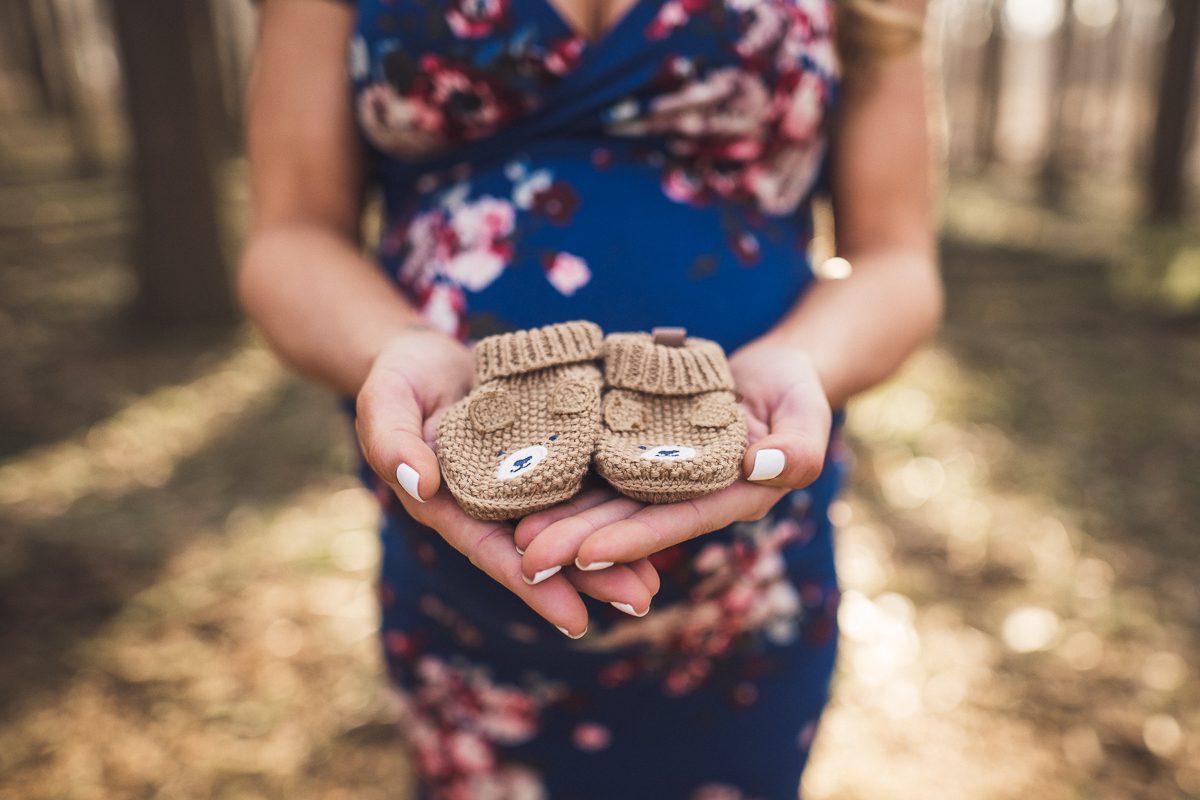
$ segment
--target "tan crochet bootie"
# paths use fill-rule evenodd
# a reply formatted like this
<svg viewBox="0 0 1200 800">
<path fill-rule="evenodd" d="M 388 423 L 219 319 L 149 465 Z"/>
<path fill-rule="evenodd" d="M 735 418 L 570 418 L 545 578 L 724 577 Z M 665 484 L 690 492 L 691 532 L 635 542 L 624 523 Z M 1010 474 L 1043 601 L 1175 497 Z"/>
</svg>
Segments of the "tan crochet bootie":
<svg viewBox="0 0 1200 800">
<path fill-rule="evenodd" d="M 654 337 L 638 333 L 610 334 L 605 341 L 605 372 L 607 391 L 603 404 L 603 428 L 594 461 L 598 472 L 621 493 L 649 503 L 667 503 L 702 496 L 730 485 L 737 477 L 746 445 L 746 425 L 733 390 L 735 386 L 723 352 L 717 343 L 699 338 L 686 338 L 681 329 L 656 329 Z"/>
<path fill-rule="evenodd" d="M 476 388 L 448 410 L 438 424 L 437 451 L 446 485 L 468 515 L 480 519 L 515 519 L 564 501 L 579 491 L 598 437 L 601 375 L 594 362 L 601 354 L 602 332 L 594 323 L 577 321 L 492 336 L 479 340 L 474 349 Z"/>
</svg>

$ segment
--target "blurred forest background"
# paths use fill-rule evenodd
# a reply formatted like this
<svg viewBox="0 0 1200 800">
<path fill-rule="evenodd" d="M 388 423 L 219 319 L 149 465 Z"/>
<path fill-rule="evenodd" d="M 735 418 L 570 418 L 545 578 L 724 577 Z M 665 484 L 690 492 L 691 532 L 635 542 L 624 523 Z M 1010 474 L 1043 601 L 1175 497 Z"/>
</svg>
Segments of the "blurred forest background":
<svg viewBox="0 0 1200 800">
<path fill-rule="evenodd" d="M 806 798 L 1200 798 L 1200 530 L 1200 212 L 1200 147 L 1196 143 L 1199 0 L 934 0 L 929 53 L 942 67 L 949 183 L 943 213 L 943 256 L 950 301 L 945 329 L 897 378 L 855 402 L 850 424 L 857 461 L 854 490 L 837 507 L 844 649 L 835 693 L 805 785 Z M 0 798 L 396 798 L 408 775 L 383 687 L 374 634 L 375 509 L 351 476 L 351 435 L 329 395 L 286 374 L 235 315 L 228 284 L 246 208 L 238 123 L 256 24 L 250 0 L 0 0 Z"/>
</svg>

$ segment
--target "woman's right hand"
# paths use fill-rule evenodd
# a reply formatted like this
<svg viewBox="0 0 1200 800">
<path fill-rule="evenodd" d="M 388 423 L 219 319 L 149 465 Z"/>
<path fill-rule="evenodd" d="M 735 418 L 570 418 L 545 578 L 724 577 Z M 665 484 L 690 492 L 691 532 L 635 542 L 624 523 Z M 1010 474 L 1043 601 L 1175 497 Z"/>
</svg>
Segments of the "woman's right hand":
<svg viewBox="0 0 1200 800">
<path fill-rule="evenodd" d="M 511 523 L 476 520 L 465 513 L 441 483 L 439 464 L 433 448 L 438 420 L 449 407 L 467 394 L 472 383 L 473 365 L 470 350 L 452 338 L 428 328 L 416 327 L 393 338 L 377 357 L 358 394 L 356 404 L 356 430 L 364 455 L 375 472 L 392 488 L 409 514 L 418 522 L 434 530 L 475 565 L 518 596 L 537 613 L 574 639 L 586 632 L 589 617 L 579 591 L 606 602 L 624 604 L 644 613 L 658 587 L 658 576 L 649 564 L 619 565 L 593 573 L 569 568 L 532 586 L 521 574 L 521 556 L 515 548 Z"/>
</svg>

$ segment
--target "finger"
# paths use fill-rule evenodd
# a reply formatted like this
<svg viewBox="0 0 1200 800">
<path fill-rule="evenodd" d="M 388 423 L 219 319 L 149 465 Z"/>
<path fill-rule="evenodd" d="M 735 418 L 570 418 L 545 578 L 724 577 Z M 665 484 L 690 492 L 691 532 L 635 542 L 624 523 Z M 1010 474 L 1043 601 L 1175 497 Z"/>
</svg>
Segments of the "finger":
<svg viewBox="0 0 1200 800">
<path fill-rule="evenodd" d="M 521 558 L 512 545 L 512 528 L 508 523 L 477 520 L 466 515 L 444 489 L 424 503 L 419 503 L 403 495 L 399 495 L 406 508 L 423 524 L 434 529 L 453 547 L 468 558 L 471 563 L 518 596 L 534 611 L 571 638 L 577 638 L 586 632 L 588 620 L 586 607 L 575 588 L 562 576 L 554 576 L 534 586 L 527 583 L 521 576 Z"/>
<path fill-rule="evenodd" d="M 522 557 L 524 573 L 534 579 L 551 568 L 572 564 L 582 570 L 594 570 L 606 568 L 612 562 L 601 562 L 575 561 L 579 546 L 586 538 L 605 525 L 630 516 L 645 506 L 632 498 L 617 497 L 585 510 L 578 514 L 562 518 L 546 527 L 529 545 Z"/>
<path fill-rule="evenodd" d="M 639 617 L 645 615 L 649 610 L 652 599 L 652 594 L 637 573 L 626 565 L 617 565 L 600 571 L 583 571 L 571 566 L 564 569 L 564 574 L 575 588 L 600 601 L 607 602 L 627 614 Z"/>
<path fill-rule="evenodd" d="M 641 558 L 626 565 L 637 574 L 644 584 L 652 597 L 656 595 L 661 588 L 661 580 L 657 570 L 647 558 Z"/>
<path fill-rule="evenodd" d="M 357 396 L 355 426 L 364 456 L 375 472 L 394 489 L 398 489 L 421 503 L 436 493 L 440 485 L 440 471 L 436 455 L 423 436 L 423 413 L 407 382 L 392 373 L 373 373 Z"/>
<path fill-rule="evenodd" d="M 518 552 L 523 554 L 530 544 L 545 528 L 563 518 L 575 515 L 615 497 L 615 493 L 611 489 L 597 488 L 577 495 L 568 501 L 525 517 L 517 523 L 514 539 Z"/>
<path fill-rule="evenodd" d="M 748 480 L 766 486 L 785 488 L 801 488 L 809 485 L 818 478 L 823 468 L 831 427 L 831 411 L 822 394 L 797 387 L 786 394 L 771 414 L 769 433 L 752 444 L 744 455 L 743 466 Z"/>
<path fill-rule="evenodd" d="M 784 490 L 739 481 L 726 489 L 692 500 L 668 504 L 647 506 L 628 518 L 616 521 L 599 528 L 580 545 L 577 558 L 584 563 L 597 561 L 632 562 L 674 545 L 726 526 L 734 522 L 760 518 L 785 494 Z"/>
</svg>

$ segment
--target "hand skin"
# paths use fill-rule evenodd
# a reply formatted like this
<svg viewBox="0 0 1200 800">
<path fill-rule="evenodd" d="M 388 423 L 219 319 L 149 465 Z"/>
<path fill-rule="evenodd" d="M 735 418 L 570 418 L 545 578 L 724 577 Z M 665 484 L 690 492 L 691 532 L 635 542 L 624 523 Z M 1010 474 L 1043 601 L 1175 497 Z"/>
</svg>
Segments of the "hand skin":
<svg viewBox="0 0 1200 800">
<path fill-rule="evenodd" d="M 651 505 L 601 489 L 575 499 L 569 510 L 560 506 L 528 517 L 519 523 L 514 536 L 523 550 L 522 571 L 529 576 L 556 564 L 573 564 L 579 567 L 613 561 L 615 566 L 599 569 L 599 574 L 735 522 L 761 519 L 788 491 L 810 485 L 820 474 L 829 440 L 832 412 L 813 363 L 803 350 L 766 341 L 747 346 L 729 358 L 730 367 L 741 395 L 749 442 L 742 464 L 743 475 L 753 475 L 757 453 L 768 448 L 784 453 L 784 468 L 776 477 L 752 482 L 742 478 L 723 490 L 684 502 Z"/>
<path fill-rule="evenodd" d="M 521 560 L 512 538 L 513 528 L 509 523 L 477 520 L 465 514 L 442 484 L 434 446 L 437 424 L 445 410 L 468 393 L 474 368 L 470 350 L 458 342 L 430 329 L 415 328 L 392 339 L 375 361 L 356 399 L 356 429 L 366 460 L 397 495 L 407 512 L 417 521 L 433 529 L 477 567 L 521 598 L 536 612 L 574 636 L 587 629 L 588 615 L 580 591 L 604 602 L 626 604 L 643 613 L 659 586 L 657 574 L 647 560 L 620 566 L 601 574 L 571 569 L 532 585 L 521 577 Z M 414 495 L 398 483 L 396 471 L 399 464 L 408 464 L 419 476 Z"/>
<path fill-rule="evenodd" d="M 367 459 L 416 520 L 433 528 L 478 567 L 523 599 L 532 609 L 572 637 L 585 632 L 589 618 L 580 593 L 645 610 L 660 583 L 650 562 L 635 562 L 603 575 L 568 569 L 532 587 L 522 580 L 510 524 L 480 522 L 465 515 L 442 486 L 431 442 L 439 413 L 465 393 L 471 378 L 470 351 L 454 339 L 423 327 L 421 316 L 376 265 L 361 255 L 358 228 L 364 182 L 364 155 L 354 123 L 344 65 L 345 44 L 354 25 L 354 7 L 344 3 L 267 0 L 261 6 L 259 43 L 247 103 L 247 141 L 253 200 L 253 222 L 240 264 L 237 287 L 243 308 L 270 345 L 287 364 L 343 395 L 357 397 L 357 430 Z M 402 461 L 418 471 L 421 503 L 399 487 L 395 470 Z"/>
</svg>

